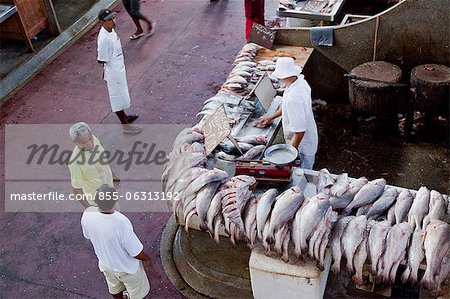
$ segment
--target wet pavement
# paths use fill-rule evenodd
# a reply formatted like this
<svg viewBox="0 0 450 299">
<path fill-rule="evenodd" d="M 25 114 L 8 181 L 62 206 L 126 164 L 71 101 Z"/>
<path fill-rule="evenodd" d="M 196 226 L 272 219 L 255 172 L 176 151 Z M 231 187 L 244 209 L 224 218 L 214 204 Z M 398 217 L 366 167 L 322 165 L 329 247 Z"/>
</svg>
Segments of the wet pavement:
<svg viewBox="0 0 450 299">
<path fill-rule="evenodd" d="M 243 0 L 220 0 L 212 3 L 208 0 L 184 1 L 178 0 L 164 1 L 142 1 L 142 12 L 159 22 L 154 36 L 134 41 L 128 39 L 135 26 L 120 4 L 116 9 L 120 11 L 117 17 L 117 31 L 122 40 L 132 105 L 130 111 L 141 114 L 136 124 L 187 124 L 195 122 L 195 116 L 205 99 L 215 94 L 231 70 L 234 56 L 244 44 L 244 23 Z M 109 298 L 103 276 L 98 270 L 96 258 L 89 241 L 83 238 L 80 225 L 81 213 L 5 213 L 0 211 L 0 298 Z M 110 110 L 105 82 L 102 79 L 101 68 L 96 61 L 96 37 L 99 27 L 97 26 L 87 33 L 19 91 L 0 108 L 0 146 L 4 149 L 4 128 L 10 124 L 68 124 L 80 121 L 95 124 L 119 123 L 116 116 Z M 448 193 L 449 174 L 448 170 L 449 156 L 441 143 L 406 144 L 396 138 L 373 139 L 371 135 L 352 136 L 345 113 L 333 114 L 333 106 L 328 106 L 318 122 L 321 138 L 321 144 L 317 159 L 317 167 L 328 167 L 332 173 L 347 171 L 353 178 L 364 174 L 371 179 L 381 176 L 386 177 L 389 184 L 418 189 L 422 184 Z M 169 281 L 162 268 L 159 255 L 159 244 L 162 230 L 170 215 L 161 213 L 127 213 L 137 233 L 154 262 L 154 273 L 150 273 L 153 298 L 182 298 Z M 266 1 L 266 18 L 275 16 L 275 0 Z M 4 181 L 5 152 L 0 152 L 1 176 Z M 0 192 L 4 195 L 4 184 L 0 184 Z M 5 200 L 2 195 L 0 205 Z"/>
</svg>

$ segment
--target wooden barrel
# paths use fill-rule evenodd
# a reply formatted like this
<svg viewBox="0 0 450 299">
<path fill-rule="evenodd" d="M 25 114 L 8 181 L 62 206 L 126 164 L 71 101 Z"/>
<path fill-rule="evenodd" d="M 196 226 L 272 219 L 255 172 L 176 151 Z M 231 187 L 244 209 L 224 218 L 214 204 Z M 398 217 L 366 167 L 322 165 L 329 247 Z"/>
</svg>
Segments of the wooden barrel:
<svg viewBox="0 0 450 299">
<path fill-rule="evenodd" d="M 444 65 L 430 64 L 423 65 L 419 65 L 412 70 L 411 75 L 410 82 L 415 94 L 414 108 L 419 111 L 432 113 L 433 114 L 441 114 L 448 115 L 449 111 L 449 103 L 450 73 L 450 68 Z"/>
<path fill-rule="evenodd" d="M 382 61 L 375 61 L 362 64 L 354 68 L 349 75 L 349 97 L 353 108 L 359 111 L 365 111 L 377 114 L 395 114 L 398 104 L 400 90 L 396 84 L 400 81 L 402 74 L 401 70 L 397 65 Z"/>
</svg>

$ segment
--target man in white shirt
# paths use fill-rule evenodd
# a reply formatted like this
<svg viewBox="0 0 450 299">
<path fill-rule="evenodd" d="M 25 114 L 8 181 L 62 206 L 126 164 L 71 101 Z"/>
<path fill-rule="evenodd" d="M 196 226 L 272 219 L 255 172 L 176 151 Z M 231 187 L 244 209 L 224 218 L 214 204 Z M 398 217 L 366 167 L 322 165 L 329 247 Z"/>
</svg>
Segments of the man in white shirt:
<svg viewBox="0 0 450 299">
<path fill-rule="evenodd" d="M 150 287 L 148 279 L 144 269 L 150 269 L 151 265 L 151 259 L 143 250 L 143 246 L 133 230 L 133 227 L 128 218 L 119 212 L 115 211 L 114 206 L 118 198 L 118 194 L 116 190 L 108 185 L 102 185 L 97 191 L 95 197 L 95 201 L 99 207 L 90 207 L 85 210 L 82 217 L 81 222 L 84 237 L 90 240 L 94 248 L 95 253 L 99 261 L 98 265 L 100 270 L 105 276 L 110 294 L 115 298 L 123 298 L 142 299 L 149 293 Z"/>
<path fill-rule="evenodd" d="M 282 124 L 286 142 L 298 149 L 301 161 L 301 168 L 312 169 L 314 164 L 318 145 L 318 137 L 317 128 L 312 109 L 311 96 L 311 89 L 301 73 L 302 69 L 294 63 L 294 59 L 287 57 L 280 57 L 276 63 L 276 68 L 272 75 L 282 81 L 287 87 L 283 95 L 281 107 L 277 112 L 272 115 L 267 115 L 262 117 L 258 120 L 258 124 L 262 126 L 267 126 L 277 117 L 282 116 Z"/>
<path fill-rule="evenodd" d="M 130 134 L 139 134 L 143 130 L 140 128 L 129 125 L 138 118 L 138 115 L 126 115 L 124 110 L 130 107 L 130 99 L 127 82 L 123 54 L 120 39 L 114 30 L 115 26 L 115 17 L 116 13 L 107 9 L 103 9 L 99 12 L 98 17 L 102 26 L 98 35 L 97 61 L 103 65 L 103 76 L 107 84 L 111 107 L 112 111 L 115 112 L 123 126 L 123 133 Z"/>
</svg>

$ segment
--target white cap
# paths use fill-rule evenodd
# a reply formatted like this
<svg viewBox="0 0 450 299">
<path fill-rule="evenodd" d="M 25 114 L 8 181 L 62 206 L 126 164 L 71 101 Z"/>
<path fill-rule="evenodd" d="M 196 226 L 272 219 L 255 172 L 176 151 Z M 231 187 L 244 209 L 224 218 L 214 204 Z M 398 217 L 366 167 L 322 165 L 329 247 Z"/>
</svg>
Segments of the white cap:
<svg viewBox="0 0 450 299">
<path fill-rule="evenodd" d="M 293 76 L 298 76 L 302 72 L 302 68 L 299 66 L 295 65 L 294 60 L 293 58 L 289 57 L 279 57 L 276 62 L 276 66 L 275 71 L 271 74 L 275 77 L 279 79 L 284 79 Z"/>
</svg>

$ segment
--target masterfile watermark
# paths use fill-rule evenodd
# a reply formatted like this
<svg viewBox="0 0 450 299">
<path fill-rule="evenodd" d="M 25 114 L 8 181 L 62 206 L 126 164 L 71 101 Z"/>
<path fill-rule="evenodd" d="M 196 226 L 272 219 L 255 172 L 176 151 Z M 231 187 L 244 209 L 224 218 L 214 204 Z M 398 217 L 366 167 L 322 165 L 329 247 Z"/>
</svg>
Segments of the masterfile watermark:
<svg viewBox="0 0 450 299">
<path fill-rule="evenodd" d="M 81 151 L 72 156 L 73 151 L 63 149 L 57 144 L 50 145 L 48 144 L 32 144 L 27 147 L 30 151 L 29 157 L 26 161 L 26 165 L 36 164 L 39 165 L 45 164 L 52 165 L 68 165 L 74 163 L 80 165 L 88 164 L 93 165 L 97 164 L 104 165 L 109 165 L 115 163 L 118 165 L 123 165 L 125 171 L 129 170 L 134 165 L 164 165 L 168 160 L 166 151 L 156 149 L 157 145 L 154 143 L 150 144 L 146 142 L 138 141 L 134 141 L 131 149 L 128 153 L 119 149 L 112 151 L 105 149 L 101 151 L 99 145 L 94 146 L 92 150 L 86 153 Z"/>
<path fill-rule="evenodd" d="M 104 183 L 111 183 L 116 188 L 121 211 L 126 212 L 168 212 L 170 202 L 177 200 L 180 196 L 169 192 L 164 193 L 161 177 L 168 161 L 168 157 L 174 146 L 174 140 L 187 125 L 168 125 L 164 124 L 148 125 L 137 125 L 144 130 L 138 135 L 122 134 L 122 125 L 89 125 L 97 143 L 89 150 L 79 148 L 70 137 L 69 129 L 73 124 L 51 125 L 47 124 L 35 125 L 5 125 L 5 212 L 58 212 L 83 211 L 80 200 L 94 201 L 95 189 Z M 86 187 L 80 182 L 80 178 L 87 181 Z"/>
</svg>

